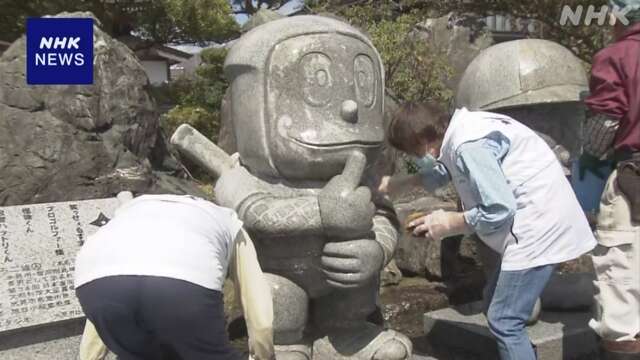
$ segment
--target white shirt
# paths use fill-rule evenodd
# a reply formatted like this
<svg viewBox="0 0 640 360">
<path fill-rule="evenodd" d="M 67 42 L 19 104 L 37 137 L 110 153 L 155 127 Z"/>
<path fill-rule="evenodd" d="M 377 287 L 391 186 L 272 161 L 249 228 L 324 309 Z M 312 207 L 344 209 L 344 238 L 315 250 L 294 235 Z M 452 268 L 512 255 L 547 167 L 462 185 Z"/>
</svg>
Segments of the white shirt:
<svg viewBox="0 0 640 360">
<path fill-rule="evenodd" d="M 221 207 L 205 200 L 190 196 L 168 195 L 144 195 L 126 203 L 116 211 L 114 218 L 88 239 L 77 256 L 75 270 L 75 286 L 78 287 L 91 281 L 104 277 L 122 275 L 139 275 L 165 277 L 187 281 L 211 289 L 221 291 L 226 276 L 235 238 L 242 224 L 233 210 Z"/>
<path fill-rule="evenodd" d="M 494 132 L 498 132 L 509 139 L 511 145 L 509 151 L 502 160 L 501 168 L 516 200 L 517 209 L 513 220 L 492 234 L 478 235 L 491 248 L 502 255 L 502 270 L 511 271 L 521 270 L 539 266 L 564 262 L 578 257 L 594 248 L 596 241 L 573 191 L 555 155 L 545 142 L 533 131 L 515 120 L 503 115 L 485 112 L 472 112 L 462 109 L 456 111 L 446 132 L 441 150 L 440 161 L 446 166 L 465 209 L 470 209 L 477 205 L 472 188 L 455 163 L 457 150 L 462 144 L 482 138 Z"/>
</svg>

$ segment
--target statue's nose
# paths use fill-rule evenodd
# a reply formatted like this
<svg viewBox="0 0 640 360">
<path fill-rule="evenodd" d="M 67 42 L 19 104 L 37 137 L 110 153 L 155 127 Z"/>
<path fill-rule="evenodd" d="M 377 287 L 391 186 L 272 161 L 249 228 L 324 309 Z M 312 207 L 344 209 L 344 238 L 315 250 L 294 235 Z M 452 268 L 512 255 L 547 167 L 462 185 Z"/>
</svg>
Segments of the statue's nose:
<svg viewBox="0 0 640 360">
<path fill-rule="evenodd" d="M 358 120 L 358 105 L 355 101 L 351 100 L 346 100 L 342 103 L 341 112 L 341 116 L 344 121 L 351 123 L 356 123 Z"/>
</svg>

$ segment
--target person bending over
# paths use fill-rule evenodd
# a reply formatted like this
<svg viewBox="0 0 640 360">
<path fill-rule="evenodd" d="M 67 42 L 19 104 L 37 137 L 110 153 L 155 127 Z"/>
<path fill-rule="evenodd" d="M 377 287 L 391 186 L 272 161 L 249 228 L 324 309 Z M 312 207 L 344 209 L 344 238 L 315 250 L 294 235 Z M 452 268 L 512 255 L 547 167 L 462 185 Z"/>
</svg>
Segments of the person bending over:
<svg viewBox="0 0 640 360">
<path fill-rule="evenodd" d="M 594 248 L 596 242 L 585 217 L 557 158 L 545 142 L 533 131 L 510 117 L 496 113 L 468 111 L 464 108 L 456 110 L 452 118 L 435 103 L 420 104 L 409 103 L 402 106 L 394 116 L 388 130 L 389 141 L 396 148 L 415 157 L 420 172 L 416 175 L 383 179 L 380 191 L 393 193 L 402 188 L 420 184 L 431 191 L 452 181 L 464 208 L 462 212 L 437 211 L 412 221 L 408 225 L 417 236 L 423 236 L 437 241 L 450 236 L 474 233 L 487 245 L 501 256 L 500 264 L 489 281 L 485 293 L 489 304 L 486 310 L 490 330 L 497 340 L 500 359 L 527 360 L 535 359 L 535 353 L 525 328 L 528 319 L 556 264 L 576 258 Z"/>
<path fill-rule="evenodd" d="M 144 195 L 127 202 L 116 211 L 115 217 L 88 239 L 77 256 L 75 270 L 76 295 L 88 320 L 81 347 L 81 360 L 98 359 L 106 354 L 104 345 L 122 360 L 148 360 L 171 359 L 194 360 L 235 360 L 248 358 L 231 347 L 226 334 L 222 290 L 228 269 L 232 274 L 241 299 L 250 338 L 250 350 L 255 359 L 274 360 L 272 323 L 273 315 L 270 289 L 259 266 L 253 245 L 234 212 L 202 199 L 190 196 L 166 195 Z"/>
</svg>

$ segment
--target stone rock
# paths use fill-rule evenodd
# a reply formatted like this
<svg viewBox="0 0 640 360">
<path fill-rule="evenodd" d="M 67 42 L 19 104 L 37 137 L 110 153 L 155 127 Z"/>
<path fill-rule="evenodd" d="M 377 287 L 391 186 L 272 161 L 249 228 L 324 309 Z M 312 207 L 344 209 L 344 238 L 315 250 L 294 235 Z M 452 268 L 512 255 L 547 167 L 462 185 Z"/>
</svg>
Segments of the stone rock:
<svg viewBox="0 0 640 360">
<path fill-rule="evenodd" d="M 384 268 L 380 275 L 381 287 L 384 287 L 399 284 L 402 279 L 402 274 L 400 270 L 397 266 L 394 259 Z"/>
<path fill-rule="evenodd" d="M 135 193 L 150 192 L 167 192 L 153 170 L 176 172 L 179 165 L 170 155 L 165 141 L 160 134 L 158 115 L 153 101 L 147 92 L 148 80 L 142 66 L 131 50 L 102 31 L 96 23 L 94 27 L 94 85 L 27 86 L 25 77 L 26 43 L 25 35 L 15 41 L 0 58 L 0 180 L 0 205 L 10 205 L 110 197 L 123 190 L 129 190 Z M 90 13 L 62 13 L 59 17 L 93 17 Z M 182 182 L 178 178 L 169 191 L 175 192 Z"/>
<path fill-rule="evenodd" d="M 442 254 L 452 241 L 456 243 L 457 239 L 446 239 L 442 241 L 430 241 L 423 237 L 416 237 L 404 228 L 408 216 L 415 213 L 422 213 L 426 214 L 439 209 L 450 211 L 455 211 L 457 207 L 456 203 L 451 201 L 422 192 L 418 191 L 410 198 L 409 202 L 395 202 L 394 205 L 401 227 L 398 244 L 396 251 L 395 260 L 398 267 L 403 271 L 415 274 L 424 275 L 434 278 L 442 278 L 443 276 L 443 263 Z"/>
<path fill-rule="evenodd" d="M 485 316 L 481 312 L 482 303 L 472 303 L 461 307 L 444 309 L 431 312 L 424 315 L 425 333 L 430 342 L 443 346 L 465 350 L 483 359 L 498 359 L 496 343 L 488 328 Z M 591 317 L 591 312 L 543 312 L 540 320 L 533 326 L 528 328 L 529 333 L 532 343 L 536 346 L 538 358 L 548 360 L 574 359 L 597 352 L 597 341 L 595 332 L 588 327 L 588 322 Z"/>
<path fill-rule="evenodd" d="M 553 274 L 541 296 L 543 310 L 556 311 L 587 311 L 592 308 L 594 301 L 594 296 L 596 291 L 593 284 L 596 279 L 594 273 L 567 273 L 563 274 L 557 273 Z"/>
<path fill-rule="evenodd" d="M 445 54 L 448 60 L 448 64 L 452 67 L 453 71 L 452 76 L 444 80 L 448 88 L 455 92 L 464 71 L 474 58 L 484 49 L 492 45 L 493 40 L 490 34 L 485 30 L 486 25 L 481 19 L 476 16 L 459 15 L 451 13 L 450 14 L 437 18 L 428 19 L 418 25 L 418 38 L 426 41 Z"/>
</svg>

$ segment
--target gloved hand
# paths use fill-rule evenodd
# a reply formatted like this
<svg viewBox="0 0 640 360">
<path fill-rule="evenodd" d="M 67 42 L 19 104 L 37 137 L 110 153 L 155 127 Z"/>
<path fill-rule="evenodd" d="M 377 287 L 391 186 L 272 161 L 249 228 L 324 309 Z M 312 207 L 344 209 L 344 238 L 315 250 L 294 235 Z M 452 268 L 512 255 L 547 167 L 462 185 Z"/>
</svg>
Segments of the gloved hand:
<svg viewBox="0 0 640 360">
<path fill-rule="evenodd" d="M 473 231 L 466 222 L 462 212 L 451 212 L 440 210 L 438 210 L 430 214 L 412 221 L 408 225 L 409 228 L 413 228 L 413 234 L 416 236 L 424 236 L 436 240 L 440 240 L 452 236 L 466 234 L 471 234 Z"/>
<path fill-rule="evenodd" d="M 607 176 L 601 172 L 601 169 L 607 165 L 613 167 L 613 162 L 608 160 L 602 160 L 586 152 L 581 155 L 579 159 L 579 179 L 580 181 L 584 180 L 587 171 L 589 171 L 596 176 L 602 180 L 606 180 Z"/>
</svg>

